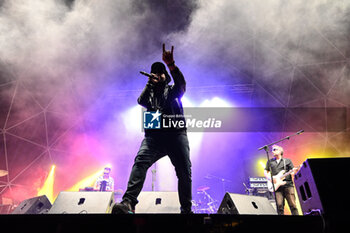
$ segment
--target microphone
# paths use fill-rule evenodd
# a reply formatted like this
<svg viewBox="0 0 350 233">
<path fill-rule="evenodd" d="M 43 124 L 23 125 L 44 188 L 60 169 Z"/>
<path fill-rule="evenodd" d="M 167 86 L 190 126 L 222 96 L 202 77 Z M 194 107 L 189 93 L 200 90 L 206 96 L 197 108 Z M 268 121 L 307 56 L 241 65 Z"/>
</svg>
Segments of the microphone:
<svg viewBox="0 0 350 233">
<path fill-rule="evenodd" d="M 146 72 L 142 71 L 140 71 L 141 74 L 151 78 L 154 78 L 154 76 Z"/>
<path fill-rule="evenodd" d="M 249 189 L 243 181 L 243 184 L 245 188 L 245 191 L 248 195 L 250 191 Z"/>
<path fill-rule="evenodd" d="M 297 132 L 296 135 L 299 135 L 303 133 L 304 131 L 305 130 L 301 130 Z"/>
</svg>

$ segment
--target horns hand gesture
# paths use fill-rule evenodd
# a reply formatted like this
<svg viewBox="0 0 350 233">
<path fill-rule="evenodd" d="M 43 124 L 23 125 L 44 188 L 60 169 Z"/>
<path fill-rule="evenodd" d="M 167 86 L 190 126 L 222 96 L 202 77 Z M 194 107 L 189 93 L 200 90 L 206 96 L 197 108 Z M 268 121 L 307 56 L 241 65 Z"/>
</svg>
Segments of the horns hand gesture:
<svg viewBox="0 0 350 233">
<path fill-rule="evenodd" d="M 174 46 L 171 47 L 171 51 L 169 51 L 165 50 L 165 45 L 163 42 L 163 51 L 162 58 L 164 62 L 168 65 L 170 65 L 174 64 L 174 60 L 173 56 Z"/>
</svg>

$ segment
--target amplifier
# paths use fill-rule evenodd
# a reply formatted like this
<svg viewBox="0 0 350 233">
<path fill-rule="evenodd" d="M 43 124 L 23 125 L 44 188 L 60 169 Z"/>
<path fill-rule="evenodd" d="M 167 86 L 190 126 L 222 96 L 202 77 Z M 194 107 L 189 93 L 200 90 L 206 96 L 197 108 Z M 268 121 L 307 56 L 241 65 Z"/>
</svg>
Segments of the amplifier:
<svg viewBox="0 0 350 233">
<path fill-rule="evenodd" d="M 267 183 L 250 183 L 250 188 L 267 188 L 268 187 Z"/>
<path fill-rule="evenodd" d="M 244 214 L 273 215 L 277 215 L 276 211 L 271 204 L 269 200 L 265 197 L 254 196 L 238 194 L 230 193 L 226 193 L 222 201 L 218 211 L 219 214 Z"/>
<path fill-rule="evenodd" d="M 257 182 L 267 182 L 267 179 L 264 177 L 249 177 L 249 182 L 254 182 L 252 183 Z"/>
<path fill-rule="evenodd" d="M 114 203 L 114 196 L 113 192 L 60 192 L 52 207 L 49 212 L 49 214 L 66 214 L 66 213 L 70 214 L 91 213 L 110 213 L 112 206 Z"/>
<path fill-rule="evenodd" d="M 264 177 L 249 177 L 249 184 L 250 188 L 267 188 L 267 179 Z"/>
<path fill-rule="evenodd" d="M 27 199 L 21 202 L 12 213 L 13 214 L 40 214 L 47 213 L 50 209 L 52 206 L 52 205 L 48 198 L 44 195 L 40 196 L 34 197 L 33 198 Z"/>
<path fill-rule="evenodd" d="M 145 191 L 141 192 L 138 198 L 140 203 L 136 206 L 135 213 L 180 213 L 180 205 L 179 201 L 178 194 L 177 192 L 160 192 L 148 191 Z"/>
</svg>

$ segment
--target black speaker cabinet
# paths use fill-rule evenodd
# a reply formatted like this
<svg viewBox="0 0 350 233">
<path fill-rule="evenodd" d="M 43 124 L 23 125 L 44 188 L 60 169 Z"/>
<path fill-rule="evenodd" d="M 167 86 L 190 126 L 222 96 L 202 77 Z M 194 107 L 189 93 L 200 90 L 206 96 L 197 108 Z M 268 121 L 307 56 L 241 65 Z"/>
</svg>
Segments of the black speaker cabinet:
<svg viewBox="0 0 350 233">
<path fill-rule="evenodd" d="M 302 166 L 295 176 L 294 179 L 295 184 L 303 214 L 309 214 L 319 212 L 323 214 L 333 215 L 341 215 L 349 210 L 348 190 L 350 165 L 350 158 L 344 158 L 311 158 L 303 162 Z"/>
<path fill-rule="evenodd" d="M 59 214 L 66 213 L 70 214 L 91 213 L 110 213 L 112 206 L 114 203 L 114 192 L 60 192 L 60 193 L 52 206 L 48 214 Z"/>
<path fill-rule="evenodd" d="M 19 206 L 18 205 L 12 213 L 13 214 L 40 214 L 47 213 L 48 211 L 51 207 L 52 206 L 51 203 L 45 195 L 42 196 L 35 197 L 28 199 L 27 199 L 21 202 Z"/>
<path fill-rule="evenodd" d="M 254 196 L 238 194 L 230 193 L 226 193 L 222 201 L 218 210 L 218 214 L 244 214 L 267 215 L 276 215 L 277 213 L 270 202 L 266 197 Z"/>
<path fill-rule="evenodd" d="M 141 192 L 138 198 L 139 202 L 135 209 L 135 213 L 180 213 L 180 207 L 178 193 L 176 192 L 164 192 L 144 191 L 146 192 Z"/>
</svg>

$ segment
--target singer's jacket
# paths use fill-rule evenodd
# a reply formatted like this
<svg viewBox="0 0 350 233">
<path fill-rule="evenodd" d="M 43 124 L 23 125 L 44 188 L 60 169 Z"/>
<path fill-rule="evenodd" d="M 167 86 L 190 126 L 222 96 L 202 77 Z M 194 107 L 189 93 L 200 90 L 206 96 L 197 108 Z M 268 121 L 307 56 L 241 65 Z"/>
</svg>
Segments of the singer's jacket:
<svg viewBox="0 0 350 233">
<path fill-rule="evenodd" d="M 158 86 L 148 82 L 137 100 L 139 104 L 147 109 L 147 111 L 155 111 L 159 110 L 160 113 L 162 113 L 162 120 L 171 120 L 175 122 L 181 121 L 185 121 L 183 114 L 183 109 L 182 105 L 181 98 L 184 94 L 186 90 L 186 82 L 184 76 L 177 66 L 173 71 L 170 72 L 174 82 L 174 84 L 170 85 L 166 82 L 162 84 L 163 86 Z M 145 135 L 150 135 L 156 133 L 167 131 L 180 132 L 186 131 L 186 127 L 180 127 L 175 127 L 166 128 L 158 129 L 145 129 Z"/>
</svg>

